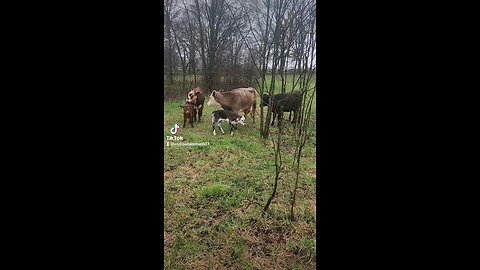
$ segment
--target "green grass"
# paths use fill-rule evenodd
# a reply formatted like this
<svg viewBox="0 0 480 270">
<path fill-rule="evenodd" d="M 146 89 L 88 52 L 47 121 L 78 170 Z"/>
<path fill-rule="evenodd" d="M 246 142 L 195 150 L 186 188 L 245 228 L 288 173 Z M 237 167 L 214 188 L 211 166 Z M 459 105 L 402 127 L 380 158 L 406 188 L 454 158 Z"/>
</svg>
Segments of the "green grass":
<svg viewBox="0 0 480 270">
<path fill-rule="evenodd" d="M 271 140 L 262 140 L 259 133 L 259 114 L 256 115 L 256 123 L 252 124 L 252 118 L 247 115 L 247 126 L 239 126 L 233 137 L 229 133 L 229 128 L 223 124 L 226 135 L 219 132 L 213 137 L 211 122 L 211 112 L 220 107 L 208 107 L 205 102 L 204 116 L 201 123 L 195 122 L 193 129 L 188 125 L 180 130 L 177 136 L 182 136 L 186 142 L 208 142 L 209 146 L 180 146 L 168 147 L 164 144 L 165 156 L 164 179 L 164 262 L 167 269 L 314 269 L 316 265 L 315 248 L 315 220 L 312 206 L 315 202 L 316 177 L 315 172 L 315 137 L 311 139 L 304 148 L 295 212 L 297 220 L 291 222 L 288 217 L 291 192 L 294 184 L 293 159 L 293 146 L 291 142 L 292 124 L 286 124 L 283 159 L 285 168 L 281 173 L 276 197 L 273 201 L 266 215 L 262 218 L 261 211 L 273 189 L 275 167 Z M 182 99 L 165 103 L 164 129 L 165 135 L 171 135 L 169 130 L 176 123 L 183 127 Z M 275 136 L 277 130 L 276 126 L 271 129 L 271 136 Z M 315 135 L 315 125 L 312 125 L 310 132 Z"/>
<path fill-rule="evenodd" d="M 222 184 L 215 183 L 207 185 L 201 188 L 199 192 L 200 197 L 207 198 L 217 198 L 228 194 L 229 188 L 229 186 Z"/>
</svg>

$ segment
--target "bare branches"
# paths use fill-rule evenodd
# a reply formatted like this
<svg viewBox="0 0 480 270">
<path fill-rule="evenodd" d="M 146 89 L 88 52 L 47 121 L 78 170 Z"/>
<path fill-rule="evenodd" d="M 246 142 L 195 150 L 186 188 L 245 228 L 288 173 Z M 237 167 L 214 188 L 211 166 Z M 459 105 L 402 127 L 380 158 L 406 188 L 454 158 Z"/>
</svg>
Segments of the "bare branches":
<svg viewBox="0 0 480 270">
<path fill-rule="evenodd" d="M 316 86 L 313 82 L 313 76 L 315 52 L 316 48 L 315 43 L 315 14 L 309 11 L 314 8 L 314 1 L 306 1 L 305 6 L 304 24 L 299 28 L 301 40 L 296 45 L 304 52 L 296 56 L 297 63 L 302 73 L 297 82 L 303 97 L 299 120 L 299 123 L 294 134 L 295 153 L 293 166 L 295 173 L 295 184 L 292 193 L 292 198 L 290 212 L 290 218 L 295 220 L 294 207 L 296 200 L 298 184 L 299 184 L 300 168 L 302 151 L 309 138 L 310 132 L 311 110 L 316 90 Z"/>
<path fill-rule="evenodd" d="M 276 194 L 277 190 L 279 177 L 282 167 L 281 141 L 282 135 L 283 133 L 281 129 L 281 125 L 278 127 L 280 127 L 277 134 L 277 142 L 276 144 L 274 138 L 272 138 L 273 147 L 275 156 L 275 174 L 274 185 L 272 193 L 263 209 L 263 214 L 265 214 L 269 207 Z"/>
</svg>

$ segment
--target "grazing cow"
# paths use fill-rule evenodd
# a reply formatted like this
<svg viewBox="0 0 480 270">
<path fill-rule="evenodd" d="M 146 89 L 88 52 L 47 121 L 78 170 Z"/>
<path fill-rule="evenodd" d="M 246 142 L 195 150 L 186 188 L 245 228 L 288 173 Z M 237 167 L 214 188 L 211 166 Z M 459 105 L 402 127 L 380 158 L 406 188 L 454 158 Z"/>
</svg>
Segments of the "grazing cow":
<svg viewBox="0 0 480 270">
<path fill-rule="evenodd" d="M 233 135 L 233 131 L 238 127 L 236 125 L 239 123 L 243 125 L 245 125 L 245 117 L 228 110 L 217 110 L 213 112 L 212 113 L 212 124 L 213 134 L 216 135 L 215 127 L 219 127 L 223 135 L 225 133 L 221 126 L 221 122 L 228 122 L 230 126 L 230 131 L 232 136 Z"/>
<path fill-rule="evenodd" d="M 204 90 L 199 87 L 197 87 L 193 89 L 187 94 L 187 98 L 186 101 L 194 104 L 195 106 L 195 110 L 198 110 L 198 122 L 202 121 L 201 120 L 203 109 L 205 98 L 203 91 Z M 196 117 L 196 113 L 194 116 L 194 121 L 197 121 Z"/>
<path fill-rule="evenodd" d="M 253 118 L 253 123 L 255 123 L 256 94 L 255 88 L 250 87 L 248 88 L 240 88 L 234 89 L 230 91 L 221 91 L 213 90 L 209 98 L 208 106 L 221 106 L 225 110 L 229 110 L 237 114 L 243 111 L 246 117 L 248 113 L 251 113 Z"/>
<path fill-rule="evenodd" d="M 290 112 L 289 121 L 290 121 L 292 111 L 294 115 L 292 123 L 299 120 L 298 114 L 302 103 L 302 95 L 298 91 L 293 93 L 283 93 L 277 94 L 273 96 L 273 106 L 272 104 L 273 119 L 271 124 L 273 127 L 276 116 L 283 117 L 283 112 Z M 261 106 L 269 106 L 270 95 L 264 94 L 261 102 Z"/>
<path fill-rule="evenodd" d="M 179 106 L 183 108 L 184 121 L 183 128 L 185 128 L 187 120 L 188 119 L 191 126 L 193 129 L 193 119 L 196 114 L 196 111 L 195 106 L 193 102 L 189 102 L 187 101 L 184 106 Z"/>
</svg>

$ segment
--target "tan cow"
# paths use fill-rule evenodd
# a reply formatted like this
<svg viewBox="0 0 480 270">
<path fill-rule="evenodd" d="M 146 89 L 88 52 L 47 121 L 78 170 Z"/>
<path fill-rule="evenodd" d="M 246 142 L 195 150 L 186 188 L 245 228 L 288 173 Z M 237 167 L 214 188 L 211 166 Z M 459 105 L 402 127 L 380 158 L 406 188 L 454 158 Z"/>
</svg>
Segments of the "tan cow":
<svg viewBox="0 0 480 270">
<path fill-rule="evenodd" d="M 240 88 L 234 89 L 230 91 L 219 91 L 213 90 L 209 98 L 208 106 L 221 106 L 225 110 L 229 110 L 237 114 L 243 111 L 246 117 L 249 112 L 253 118 L 253 123 L 255 123 L 256 96 L 255 88 L 249 87 L 247 88 Z"/>
</svg>

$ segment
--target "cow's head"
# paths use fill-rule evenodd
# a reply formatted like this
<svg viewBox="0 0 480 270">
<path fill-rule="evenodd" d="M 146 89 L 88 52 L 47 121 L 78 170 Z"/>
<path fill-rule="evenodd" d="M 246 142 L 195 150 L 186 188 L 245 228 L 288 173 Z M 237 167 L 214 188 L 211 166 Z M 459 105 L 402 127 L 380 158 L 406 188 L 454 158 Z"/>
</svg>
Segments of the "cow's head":
<svg viewBox="0 0 480 270">
<path fill-rule="evenodd" d="M 268 106 L 269 102 L 269 95 L 267 94 L 263 94 L 262 101 L 261 99 L 261 104 L 262 108 L 264 106 Z"/>
<path fill-rule="evenodd" d="M 217 97 L 222 94 L 221 93 L 215 90 L 213 90 L 209 97 L 209 100 L 207 104 L 209 106 L 222 106 L 216 101 L 215 97 Z"/>
<path fill-rule="evenodd" d="M 190 90 L 192 91 L 188 92 L 187 96 L 186 101 L 187 102 L 191 103 L 196 104 L 197 98 L 195 91 L 196 90 Z"/>
</svg>

